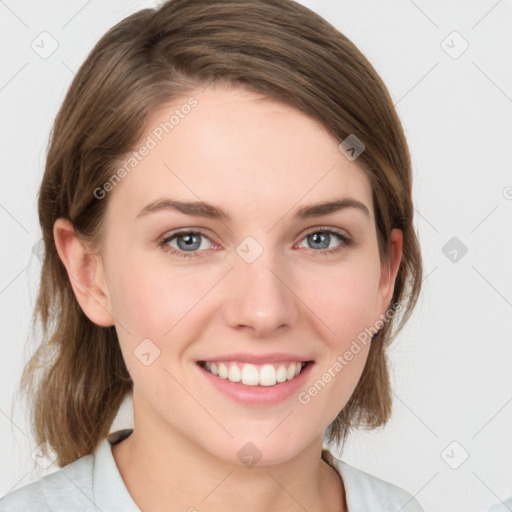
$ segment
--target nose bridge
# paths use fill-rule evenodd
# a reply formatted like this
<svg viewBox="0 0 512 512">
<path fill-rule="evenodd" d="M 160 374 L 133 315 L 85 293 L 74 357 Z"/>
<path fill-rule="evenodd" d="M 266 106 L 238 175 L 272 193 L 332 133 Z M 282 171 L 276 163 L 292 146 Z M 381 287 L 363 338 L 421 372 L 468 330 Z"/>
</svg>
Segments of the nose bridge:
<svg viewBox="0 0 512 512">
<path fill-rule="evenodd" d="M 233 327 L 245 327 L 250 328 L 262 335 L 267 335 L 284 325 L 290 326 L 294 324 L 298 317 L 297 305 L 293 294 L 288 287 L 285 268 L 279 255 L 269 242 L 269 237 L 265 237 L 265 246 L 253 237 L 248 235 L 236 248 L 236 253 L 234 257 L 234 268 L 231 277 L 233 292 L 229 294 L 230 298 L 226 308 L 226 320 Z"/>
</svg>

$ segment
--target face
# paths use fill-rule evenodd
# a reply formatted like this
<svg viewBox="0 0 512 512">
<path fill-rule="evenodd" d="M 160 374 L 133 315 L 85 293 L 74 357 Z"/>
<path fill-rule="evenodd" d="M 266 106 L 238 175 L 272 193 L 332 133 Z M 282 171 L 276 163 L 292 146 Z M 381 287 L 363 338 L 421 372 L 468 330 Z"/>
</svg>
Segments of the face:
<svg viewBox="0 0 512 512">
<path fill-rule="evenodd" d="M 189 97 L 153 112 L 141 143 L 150 147 L 147 153 L 108 194 L 104 244 L 101 257 L 107 300 L 126 364 L 134 382 L 135 428 L 158 426 L 159 433 L 171 432 L 226 462 L 241 464 L 239 450 L 250 442 L 261 454 L 260 464 L 286 462 L 318 438 L 347 402 L 358 381 L 367 358 L 369 343 L 359 343 L 359 352 L 351 348 L 362 332 L 374 325 L 389 304 L 393 283 L 388 266 L 380 262 L 369 181 L 360 168 L 338 151 L 338 142 L 319 124 L 298 111 L 247 91 L 217 87 L 191 93 L 197 102 L 165 134 L 161 127 Z M 330 202 L 330 208 L 311 207 Z"/>
</svg>

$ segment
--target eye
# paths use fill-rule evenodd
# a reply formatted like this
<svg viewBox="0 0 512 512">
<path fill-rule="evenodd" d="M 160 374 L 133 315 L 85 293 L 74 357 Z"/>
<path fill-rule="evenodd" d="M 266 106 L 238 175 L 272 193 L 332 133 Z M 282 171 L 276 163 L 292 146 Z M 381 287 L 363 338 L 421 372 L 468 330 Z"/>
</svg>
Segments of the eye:
<svg viewBox="0 0 512 512">
<path fill-rule="evenodd" d="M 184 257 L 195 256 L 197 252 L 201 252 L 209 248 L 207 243 L 202 243 L 205 239 L 211 244 L 211 240 L 203 233 L 199 231 L 181 231 L 166 237 L 157 244 L 168 252 Z"/>
<path fill-rule="evenodd" d="M 162 239 L 158 244 L 165 251 L 180 257 L 199 257 L 201 253 L 215 245 L 202 231 L 184 231 L 176 232 Z M 313 231 L 311 231 L 299 242 L 299 247 L 302 247 L 301 243 L 305 240 L 315 255 L 326 255 L 340 252 L 343 248 L 351 245 L 353 241 L 347 234 L 341 231 L 330 228 L 317 228 Z"/>
<path fill-rule="evenodd" d="M 330 229 L 316 228 L 316 231 L 311 231 L 303 238 L 301 242 L 305 240 L 311 249 L 315 249 L 314 253 L 325 254 L 332 254 L 341 251 L 344 247 L 352 244 L 352 240 L 349 236 L 342 232 L 331 228 Z"/>
</svg>

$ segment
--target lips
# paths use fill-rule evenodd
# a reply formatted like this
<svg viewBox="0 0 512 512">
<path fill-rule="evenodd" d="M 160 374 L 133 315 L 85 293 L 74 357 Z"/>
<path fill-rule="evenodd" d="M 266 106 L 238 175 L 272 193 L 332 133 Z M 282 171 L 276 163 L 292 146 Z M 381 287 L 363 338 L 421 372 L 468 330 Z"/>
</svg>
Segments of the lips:
<svg viewBox="0 0 512 512">
<path fill-rule="evenodd" d="M 272 363 L 255 364 L 242 361 L 233 360 L 229 361 L 200 361 L 199 364 L 203 369 L 216 376 L 234 383 L 240 383 L 247 386 L 265 386 L 269 387 L 281 383 L 292 380 L 299 375 L 307 363 L 306 361 L 293 360 L 283 361 Z"/>
<path fill-rule="evenodd" d="M 232 353 L 216 356 L 208 356 L 204 359 L 195 361 L 199 375 L 217 391 L 238 403 L 247 406 L 263 407 L 277 405 L 293 398 L 299 390 L 303 388 L 308 379 L 315 364 L 313 359 L 296 354 L 286 353 L 260 354 Z"/>
</svg>

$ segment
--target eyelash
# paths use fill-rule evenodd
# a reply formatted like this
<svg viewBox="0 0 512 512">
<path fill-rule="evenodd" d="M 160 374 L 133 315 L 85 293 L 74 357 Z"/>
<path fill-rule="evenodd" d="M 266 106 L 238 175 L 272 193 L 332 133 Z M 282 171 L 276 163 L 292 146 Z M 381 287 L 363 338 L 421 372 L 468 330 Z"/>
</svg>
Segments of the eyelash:
<svg viewBox="0 0 512 512">
<path fill-rule="evenodd" d="M 326 256 L 338 253 L 345 247 L 349 247 L 353 244 L 353 240 L 343 232 L 330 228 L 315 228 L 305 234 L 301 240 L 312 234 L 319 233 L 326 233 L 330 235 L 334 235 L 339 238 L 341 242 L 338 246 L 329 249 L 317 250 L 311 249 L 314 256 Z M 174 255 L 185 258 L 190 257 L 200 257 L 198 253 L 204 252 L 206 251 L 182 251 L 168 245 L 167 244 L 172 240 L 182 235 L 191 235 L 202 236 L 211 241 L 209 237 L 201 231 L 186 230 L 176 232 L 171 235 L 164 238 L 158 242 L 158 246 L 167 252 Z"/>
</svg>

